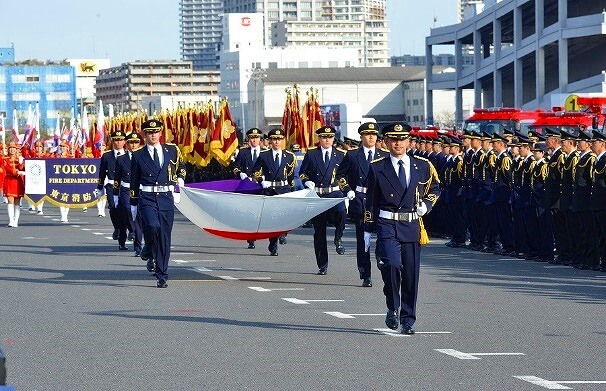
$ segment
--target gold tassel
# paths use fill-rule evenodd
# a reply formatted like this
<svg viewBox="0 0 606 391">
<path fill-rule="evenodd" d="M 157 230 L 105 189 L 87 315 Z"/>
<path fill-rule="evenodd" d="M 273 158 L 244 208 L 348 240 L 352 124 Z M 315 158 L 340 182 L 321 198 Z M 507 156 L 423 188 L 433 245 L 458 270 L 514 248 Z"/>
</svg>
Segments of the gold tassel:
<svg viewBox="0 0 606 391">
<path fill-rule="evenodd" d="M 419 244 L 422 246 L 428 244 L 430 241 L 426 230 L 425 229 L 422 218 L 419 218 L 420 232 L 420 237 Z"/>
</svg>

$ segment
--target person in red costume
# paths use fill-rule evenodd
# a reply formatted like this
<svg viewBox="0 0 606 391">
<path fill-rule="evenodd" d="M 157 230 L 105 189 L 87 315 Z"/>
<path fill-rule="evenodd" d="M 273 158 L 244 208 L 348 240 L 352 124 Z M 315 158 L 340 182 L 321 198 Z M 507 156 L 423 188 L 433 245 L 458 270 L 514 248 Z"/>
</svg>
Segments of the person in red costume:
<svg viewBox="0 0 606 391">
<path fill-rule="evenodd" d="M 8 227 L 18 227 L 18 222 L 20 215 L 20 201 L 24 194 L 25 187 L 24 182 L 24 162 L 23 157 L 18 154 L 19 150 L 15 142 L 11 142 L 8 147 L 8 152 L 7 156 L 3 158 L 2 165 L 5 172 L 4 185 L 4 194 L 8 200 L 7 208 L 9 219 Z"/>
</svg>

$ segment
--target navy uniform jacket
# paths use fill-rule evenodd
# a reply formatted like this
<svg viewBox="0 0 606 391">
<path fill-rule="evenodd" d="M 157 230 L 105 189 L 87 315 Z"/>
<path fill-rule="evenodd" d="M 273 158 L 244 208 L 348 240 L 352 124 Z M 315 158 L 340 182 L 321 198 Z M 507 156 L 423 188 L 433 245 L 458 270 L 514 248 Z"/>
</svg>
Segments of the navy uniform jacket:
<svg viewBox="0 0 606 391">
<path fill-rule="evenodd" d="M 472 157 L 474 152 L 471 148 L 463 152 L 463 165 L 464 169 L 463 174 L 463 195 L 465 200 L 468 200 L 472 198 L 471 193 L 472 169 Z"/>
<path fill-rule="evenodd" d="M 484 151 L 484 156 L 479 167 L 475 168 L 479 171 L 479 188 L 477 200 L 486 204 L 490 204 L 490 198 L 492 190 L 492 178 L 494 177 L 496 157 L 494 150 Z"/>
<path fill-rule="evenodd" d="M 471 159 L 471 176 L 470 178 L 469 197 L 474 200 L 479 201 L 478 197 L 479 195 L 480 184 L 481 172 L 481 165 L 483 164 L 485 157 L 484 150 L 480 149 L 476 152 L 475 150 L 472 154 Z"/>
<path fill-rule="evenodd" d="M 97 189 L 100 190 L 108 184 L 111 184 L 113 188 L 114 181 L 114 177 L 116 164 L 116 159 L 115 154 L 113 148 L 112 150 L 106 151 L 101 157 L 99 172 L 99 179 Z"/>
<path fill-rule="evenodd" d="M 418 219 L 411 222 L 399 222 L 379 218 L 379 210 L 398 213 L 406 213 L 415 212 L 417 204 L 421 201 L 426 205 L 429 213 L 440 195 L 438 175 L 434 167 L 427 159 L 419 157 L 410 157 L 410 179 L 409 184 L 405 189 L 401 183 L 389 157 L 371 162 L 371 170 L 368 178 L 367 209 L 364 216 L 365 226 L 365 231 L 370 232 L 377 230 L 377 235 L 380 235 L 381 224 L 377 225 L 377 221 L 395 224 L 396 239 L 401 242 L 418 242 L 420 238 L 420 228 Z"/>
<path fill-rule="evenodd" d="M 544 159 L 535 162 L 531 174 L 531 206 L 544 208 L 545 203 L 545 181 L 547 177 L 548 164 Z"/>
<path fill-rule="evenodd" d="M 354 190 L 356 194 L 355 198 L 349 202 L 349 213 L 354 216 L 362 217 L 364 213 L 366 194 L 355 189 L 358 187 L 367 187 L 367 182 L 370 166 L 364 153 L 364 150 L 361 146 L 360 148 L 348 151 L 345 156 L 337 171 L 337 180 L 342 189 L 343 193 L 347 194 L 350 190 Z M 375 148 L 373 160 L 379 159 L 390 155 L 387 151 Z"/>
<path fill-rule="evenodd" d="M 592 172 L 596 156 L 593 152 L 589 152 L 578 159 L 575 169 L 573 193 L 572 210 L 576 212 L 587 211 L 591 211 L 591 200 L 590 202 L 592 183 Z"/>
<path fill-rule="evenodd" d="M 562 172 L 561 192 L 560 203 L 560 210 L 565 211 L 569 211 L 572 209 L 572 205 L 574 185 L 574 173 L 575 167 L 579 159 L 579 152 L 576 150 L 567 155 L 564 161 Z"/>
<path fill-rule="evenodd" d="M 562 176 L 562 170 L 565 158 L 563 151 L 559 148 L 548 160 L 547 173 L 545 180 L 545 194 L 543 207 L 546 209 L 559 209 L 560 203 Z"/>
<path fill-rule="evenodd" d="M 303 184 L 307 181 L 313 181 L 316 188 L 336 187 L 339 186 L 336 173 L 345 155 L 343 151 L 332 146 L 332 155 L 329 162 L 328 168 L 326 168 L 324 162 L 322 154 L 322 148 L 318 147 L 307 151 L 300 168 L 300 178 Z M 320 195 L 320 197 L 332 198 L 343 197 L 341 189 L 337 189 L 329 193 Z"/>
<path fill-rule="evenodd" d="M 174 209 L 174 204 L 172 192 L 155 193 L 141 193 L 140 186 L 168 186 L 177 184 L 177 178 L 185 178 L 186 173 L 184 164 L 181 158 L 181 154 L 175 144 L 161 144 L 163 155 L 163 165 L 159 170 L 155 165 L 147 146 L 142 147 L 133 152 L 131 163 L 130 202 L 131 205 L 138 205 L 142 194 L 141 200 L 157 203 L 158 210 L 170 210 Z M 147 194 L 151 194 L 154 198 L 145 199 Z"/>
<path fill-rule="evenodd" d="M 601 211 L 606 210 L 606 154 L 603 154 L 599 159 L 595 161 L 593 169 L 593 179 L 591 195 L 591 207 L 593 211 Z"/>
<path fill-rule="evenodd" d="M 523 207 L 522 196 L 521 192 L 522 180 L 524 161 L 525 160 L 520 157 L 513 159 L 512 178 L 511 189 L 512 187 L 512 207 L 516 209 L 522 209 Z"/>
<path fill-rule="evenodd" d="M 233 172 L 237 177 L 241 173 L 245 173 L 248 177 L 252 177 L 254 172 L 253 168 L 254 164 L 252 157 L 252 148 L 248 146 L 240 148 L 237 156 L 234 162 L 234 167 Z M 259 149 L 259 154 L 258 158 L 264 150 L 261 146 Z"/>
<path fill-rule="evenodd" d="M 520 183 L 518 187 L 518 208 L 528 208 L 535 205 L 532 204 L 532 177 L 534 169 L 536 162 L 533 155 L 531 155 L 524 159 L 521 165 L 521 170 Z"/>
<path fill-rule="evenodd" d="M 273 182 L 280 182 L 284 181 L 288 183 L 281 185 L 271 185 L 272 189 L 278 194 L 289 192 L 294 185 L 294 173 L 297 162 L 293 153 L 289 151 L 281 150 L 280 161 L 280 165 L 278 168 L 274 161 L 274 153 L 272 149 L 268 149 L 261 152 L 253 168 L 253 179 L 260 183 L 263 180 Z"/>
<path fill-rule="evenodd" d="M 120 185 L 123 182 L 130 184 L 131 179 L 131 158 L 129 158 L 129 152 L 125 150 L 125 153 L 117 158 L 114 179 L 113 190 L 114 188 L 113 194 L 119 196 L 119 201 L 122 206 L 127 207 L 129 206 L 129 201 L 130 189 Z"/>
<path fill-rule="evenodd" d="M 444 177 L 445 181 L 445 186 L 447 191 L 448 197 L 446 201 L 450 203 L 463 202 L 463 168 L 463 155 L 459 154 L 448 161 L 445 171 Z"/>
<path fill-rule="evenodd" d="M 492 191 L 490 200 L 493 202 L 510 202 L 511 200 L 512 163 L 512 157 L 505 151 L 497 157 L 495 164 L 495 168 L 492 186 Z"/>
</svg>

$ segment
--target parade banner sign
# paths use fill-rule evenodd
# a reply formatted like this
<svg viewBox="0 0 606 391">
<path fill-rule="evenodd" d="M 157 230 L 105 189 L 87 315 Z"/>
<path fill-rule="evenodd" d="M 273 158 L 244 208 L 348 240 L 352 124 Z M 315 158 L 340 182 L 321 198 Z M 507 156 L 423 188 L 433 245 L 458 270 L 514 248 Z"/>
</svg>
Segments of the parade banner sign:
<svg viewBox="0 0 606 391">
<path fill-rule="evenodd" d="M 48 201 L 56 206 L 75 207 L 87 207 L 95 205 L 97 200 L 95 191 L 97 187 L 98 181 L 100 160 L 87 158 L 78 159 L 66 158 L 57 158 L 53 159 L 25 159 L 25 197 L 36 205 L 43 201 Z"/>
</svg>

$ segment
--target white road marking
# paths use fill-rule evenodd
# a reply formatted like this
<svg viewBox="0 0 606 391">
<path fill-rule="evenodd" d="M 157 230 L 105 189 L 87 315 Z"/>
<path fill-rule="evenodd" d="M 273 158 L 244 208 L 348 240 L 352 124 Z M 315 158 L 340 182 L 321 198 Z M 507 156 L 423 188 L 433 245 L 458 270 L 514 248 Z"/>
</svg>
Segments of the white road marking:
<svg viewBox="0 0 606 391">
<path fill-rule="evenodd" d="M 386 329 L 373 329 L 373 330 L 383 334 L 388 335 L 394 337 L 411 337 L 411 335 L 408 335 L 400 333 L 398 330 Z"/>
<path fill-rule="evenodd" d="M 83 231 L 91 231 L 91 229 L 87 228 L 82 228 Z"/>
<path fill-rule="evenodd" d="M 555 269 L 566 268 L 570 268 L 570 266 L 560 265 L 557 265 L 553 266 L 544 266 L 545 269 Z"/>
<path fill-rule="evenodd" d="M 572 389 L 557 382 L 549 381 L 538 377 L 532 376 L 514 376 L 514 377 L 532 384 L 540 386 L 544 388 L 551 389 Z"/>
<path fill-rule="evenodd" d="M 522 355 L 526 355 L 523 353 L 507 353 L 503 352 L 489 353 L 466 353 L 462 352 L 452 349 L 433 349 L 439 352 L 463 360 L 480 360 L 481 358 L 477 356 L 505 356 Z"/>
<path fill-rule="evenodd" d="M 226 270 L 232 270 L 237 271 L 242 270 L 242 268 L 238 268 L 220 267 L 213 268 L 203 267 L 195 267 L 194 269 L 198 271 L 204 272 L 208 272 Z"/>
<path fill-rule="evenodd" d="M 21 239 L 26 240 L 48 240 L 48 238 L 44 238 L 30 237 L 24 237 Z"/>
<path fill-rule="evenodd" d="M 239 280 L 269 280 L 272 278 L 270 277 L 258 277 L 254 276 L 250 277 L 240 277 L 238 278 L 230 276 L 217 276 L 220 278 L 226 280 L 234 281 Z"/>
<path fill-rule="evenodd" d="M 104 235 L 104 233 L 100 232 L 93 232 L 94 235 Z"/>
<path fill-rule="evenodd" d="M 317 300 L 319 299 L 313 300 L 309 299 L 303 300 L 295 298 L 283 298 L 281 299 L 290 302 L 294 304 L 309 304 L 313 302 L 342 302 L 345 300 L 331 299 L 323 299 Z"/>
<path fill-rule="evenodd" d="M 109 240 L 115 240 L 111 237 L 104 237 Z"/>
<path fill-rule="evenodd" d="M 282 291 L 302 291 L 305 289 L 303 288 L 273 288 L 253 287 L 248 287 L 249 289 L 254 290 L 260 292 Z"/>
<path fill-rule="evenodd" d="M 186 263 L 203 262 L 216 262 L 216 260 L 188 260 L 174 259 L 176 260 L 171 260 L 172 262 L 179 263 Z"/>
<path fill-rule="evenodd" d="M 338 318 L 345 319 L 353 319 L 357 316 L 385 316 L 385 314 L 347 314 L 340 312 L 324 312 L 324 313 Z"/>
<path fill-rule="evenodd" d="M 597 275 L 595 276 L 593 277 L 595 278 L 606 278 L 606 275 Z"/>
<path fill-rule="evenodd" d="M 79 228 L 81 226 L 79 225 L 71 225 L 71 227 Z"/>
<path fill-rule="evenodd" d="M 191 252 L 174 252 L 176 253 L 172 253 L 172 255 L 192 255 L 195 253 Z"/>
<path fill-rule="evenodd" d="M 452 332 L 446 331 L 416 331 L 415 334 L 452 334 Z"/>
<path fill-rule="evenodd" d="M 514 261 L 521 260 L 523 259 L 517 258 L 500 258 L 497 260 L 502 261 Z"/>
</svg>

